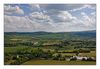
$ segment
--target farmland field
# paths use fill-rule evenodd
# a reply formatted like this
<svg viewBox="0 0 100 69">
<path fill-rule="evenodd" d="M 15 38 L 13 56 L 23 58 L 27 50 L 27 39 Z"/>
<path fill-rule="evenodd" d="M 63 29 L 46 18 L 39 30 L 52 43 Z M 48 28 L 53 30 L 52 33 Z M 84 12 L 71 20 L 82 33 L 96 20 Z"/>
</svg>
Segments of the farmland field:
<svg viewBox="0 0 100 69">
<path fill-rule="evenodd" d="M 56 64 L 61 65 L 96 65 L 96 40 L 95 35 L 93 32 L 92 35 L 90 30 L 90 34 L 88 31 L 88 34 L 90 36 L 77 35 L 80 33 L 82 33 L 87 34 L 86 32 L 78 32 L 71 33 L 73 32 L 55 33 L 40 32 L 26 33 L 28 32 L 24 33 L 8 32 L 5 33 L 4 44 L 4 64 L 7 65 L 58 65 Z"/>
<path fill-rule="evenodd" d="M 32 60 L 28 61 L 22 64 L 23 65 L 95 65 L 97 63 L 93 61 L 89 62 L 91 61 L 86 62 L 88 61 L 63 61 L 51 60 Z"/>
</svg>

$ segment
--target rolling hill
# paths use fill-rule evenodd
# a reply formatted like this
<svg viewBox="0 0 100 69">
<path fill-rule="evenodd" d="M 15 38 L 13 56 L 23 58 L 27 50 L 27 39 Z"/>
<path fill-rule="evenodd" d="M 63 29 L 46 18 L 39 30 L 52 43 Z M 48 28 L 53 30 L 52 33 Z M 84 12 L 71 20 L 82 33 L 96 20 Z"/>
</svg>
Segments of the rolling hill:
<svg viewBox="0 0 100 69">
<path fill-rule="evenodd" d="M 42 31 L 36 32 L 4 32 L 5 36 L 7 35 L 11 35 L 14 36 L 12 35 L 25 36 L 29 36 L 43 39 L 61 39 L 74 40 L 96 40 L 96 30 L 93 30 L 89 31 L 83 31 L 69 32 L 54 32 L 56 33 L 52 32 L 46 32 Z"/>
</svg>

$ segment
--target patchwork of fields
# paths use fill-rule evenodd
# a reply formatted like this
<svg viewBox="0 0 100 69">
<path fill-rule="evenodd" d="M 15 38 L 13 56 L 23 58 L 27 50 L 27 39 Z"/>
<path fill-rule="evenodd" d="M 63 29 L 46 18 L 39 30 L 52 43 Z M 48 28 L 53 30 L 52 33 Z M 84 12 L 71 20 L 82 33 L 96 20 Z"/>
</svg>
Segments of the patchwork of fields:
<svg viewBox="0 0 100 69">
<path fill-rule="evenodd" d="M 92 34 L 88 32 L 88 35 L 83 36 L 82 34 L 80 35 L 81 32 L 77 34 L 78 33 L 50 33 L 42 32 L 38 32 L 36 33 L 5 33 L 4 42 L 4 64 L 7 65 L 96 65 L 96 38 L 94 32 L 92 36 Z M 85 33 L 87 32 L 83 32 L 81 33 Z"/>
</svg>

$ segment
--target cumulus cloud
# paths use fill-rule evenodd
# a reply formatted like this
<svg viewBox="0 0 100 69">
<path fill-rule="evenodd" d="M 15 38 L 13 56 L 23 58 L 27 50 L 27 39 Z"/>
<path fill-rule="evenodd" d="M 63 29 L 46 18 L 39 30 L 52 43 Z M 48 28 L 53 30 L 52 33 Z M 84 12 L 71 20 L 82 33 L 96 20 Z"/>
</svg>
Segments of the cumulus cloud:
<svg viewBox="0 0 100 69">
<path fill-rule="evenodd" d="M 72 21 L 75 17 L 71 15 L 68 11 L 57 11 L 56 14 L 54 14 L 51 16 L 55 22 L 68 22 Z"/>
<path fill-rule="evenodd" d="M 49 20 L 49 16 L 46 15 L 38 12 L 34 12 L 30 14 L 30 16 L 32 19 L 45 20 Z"/>
<path fill-rule="evenodd" d="M 85 13 L 83 12 L 81 13 L 82 17 L 82 21 L 84 21 L 83 24 L 87 27 L 95 27 L 96 21 L 95 19 L 97 18 L 94 17 L 95 15 L 91 13 L 92 15 L 89 16 Z"/>
<path fill-rule="evenodd" d="M 39 4 L 30 4 L 31 8 L 31 10 L 36 11 L 34 12 L 38 11 L 42 13 L 42 12 L 41 8 Z"/>
<path fill-rule="evenodd" d="M 7 14 L 11 14 L 15 13 L 16 14 L 24 14 L 24 12 L 19 6 L 15 6 L 13 7 L 10 5 L 4 5 L 4 13 Z"/>
</svg>

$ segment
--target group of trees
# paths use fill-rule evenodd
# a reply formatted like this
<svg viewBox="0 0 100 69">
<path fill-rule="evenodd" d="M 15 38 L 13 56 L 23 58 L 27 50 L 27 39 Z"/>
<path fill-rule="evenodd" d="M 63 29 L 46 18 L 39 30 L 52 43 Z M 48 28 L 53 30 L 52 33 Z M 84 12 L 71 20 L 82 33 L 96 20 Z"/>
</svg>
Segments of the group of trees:
<svg viewBox="0 0 100 69">
<path fill-rule="evenodd" d="M 5 59 L 4 60 L 5 62 L 11 60 L 16 60 L 10 64 L 20 64 L 26 61 L 33 59 L 48 59 L 52 58 L 52 54 L 53 54 L 50 50 L 46 51 L 41 50 L 43 49 L 38 48 L 34 49 L 28 48 L 24 49 L 21 49 L 13 53 L 5 53 Z"/>
</svg>

